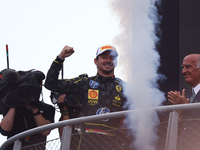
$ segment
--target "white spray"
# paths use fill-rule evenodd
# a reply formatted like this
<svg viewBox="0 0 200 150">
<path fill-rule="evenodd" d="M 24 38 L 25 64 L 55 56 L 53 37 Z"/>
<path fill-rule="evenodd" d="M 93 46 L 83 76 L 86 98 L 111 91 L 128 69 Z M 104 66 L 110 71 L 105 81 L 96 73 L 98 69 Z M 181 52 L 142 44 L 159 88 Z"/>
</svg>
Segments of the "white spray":
<svg viewBox="0 0 200 150">
<path fill-rule="evenodd" d="M 131 145 L 137 150 L 152 150 L 156 149 L 155 145 L 157 138 L 156 131 L 156 127 L 159 121 L 159 120 L 155 111 L 145 111 L 145 107 L 146 108 L 162 105 L 160 104 L 165 100 L 164 93 L 160 91 L 157 83 L 163 76 L 157 73 L 158 68 L 160 65 L 160 57 L 156 49 L 156 44 L 159 40 L 155 34 L 159 24 L 159 18 L 155 4 L 161 2 L 158 0 L 113 0 L 111 4 L 114 11 L 120 18 L 120 24 L 122 28 L 121 34 L 115 38 L 115 42 L 119 50 L 119 61 L 118 65 L 123 67 L 123 74 L 127 82 L 131 84 L 132 88 L 125 87 L 125 93 L 128 99 L 126 106 L 130 109 L 144 109 L 142 111 L 128 115 L 125 121 L 129 128 L 132 132 L 135 139 L 134 143 Z"/>
</svg>

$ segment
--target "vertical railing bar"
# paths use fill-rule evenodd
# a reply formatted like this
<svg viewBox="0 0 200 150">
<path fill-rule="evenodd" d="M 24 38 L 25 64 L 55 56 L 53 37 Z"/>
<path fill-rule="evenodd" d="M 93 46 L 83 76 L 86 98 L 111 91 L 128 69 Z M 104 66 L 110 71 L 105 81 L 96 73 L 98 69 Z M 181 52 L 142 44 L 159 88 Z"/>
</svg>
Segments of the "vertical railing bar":
<svg viewBox="0 0 200 150">
<path fill-rule="evenodd" d="M 13 150 L 21 150 L 21 141 L 20 140 L 16 140 L 14 143 Z"/>
<path fill-rule="evenodd" d="M 179 114 L 175 111 L 171 112 L 170 112 L 169 116 L 169 120 L 168 125 L 167 134 L 165 146 L 165 150 L 176 150 L 177 148 L 177 142 L 178 126 L 178 120 Z"/>
<path fill-rule="evenodd" d="M 67 126 L 63 128 L 63 132 L 61 140 L 61 149 L 59 150 L 69 150 L 70 148 L 71 136 L 72 128 L 69 126 Z"/>
</svg>

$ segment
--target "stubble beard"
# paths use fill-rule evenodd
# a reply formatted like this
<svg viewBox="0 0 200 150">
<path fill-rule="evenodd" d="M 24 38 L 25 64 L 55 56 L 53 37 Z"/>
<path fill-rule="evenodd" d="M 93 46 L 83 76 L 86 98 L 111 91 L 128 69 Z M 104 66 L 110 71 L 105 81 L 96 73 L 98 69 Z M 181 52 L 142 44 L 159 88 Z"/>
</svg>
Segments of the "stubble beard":
<svg viewBox="0 0 200 150">
<path fill-rule="evenodd" d="M 99 71 L 103 73 L 101 74 L 108 75 L 109 75 L 113 73 L 114 71 L 114 67 L 115 68 L 112 63 L 112 66 L 113 68 L 107 69 L 103 67 L 98 67 L 98 69 L 101 70 Z"/>
<path fill-rule="evenodd" d="M 113 71 L 114 73 L 114 68 L 107 70 L 100 68 L 102 69 L 100 69 L 103 74 L 108 75 L 112 73 Z"/>
</svg>

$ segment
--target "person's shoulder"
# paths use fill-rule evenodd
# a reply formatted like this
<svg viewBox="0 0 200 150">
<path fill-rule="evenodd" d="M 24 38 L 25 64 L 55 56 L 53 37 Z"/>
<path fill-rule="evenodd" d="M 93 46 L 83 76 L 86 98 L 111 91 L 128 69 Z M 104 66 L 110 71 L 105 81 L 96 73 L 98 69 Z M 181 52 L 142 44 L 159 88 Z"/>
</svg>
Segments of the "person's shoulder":
<svg viewBox="0 0 200 150">
<path fill-rule="evenodd" d="M 124 87 L 128 87 L 131 88 L 131 85 L 123 80 L 119 78 L 116 78 L 115 76 L 115 82 L 120 85 Z"/>
<path fill-rule="evenodd" d="M 88 77 L 89 79 L 88 74 L 84 73 L 82 74 L 81 74 L 77 77 L 82 78 L 88 79 Z"/>
<path fill-rule="evenodd" d="M 81 74 L 80 73 L 79 77 L 87 77 L 89 76 L 85 73 Z"/>
<path fill-rule="evenodd" d="M 88 80 L 88 75 L 84 73 L 85 74 L 81 74 L 77 77 L 76 77 L 69 79 L 63 79 L 66 81 L 70 82 L 77 83 L 84 80 Z"/>
<path fill-rule="evenodd" d="M 95 78 L 96 80 L 97 76 L 90 76 L 89 78 L 94 80 Z"/>
<path fill-rule="evenodd" d="M 117 77 L 115 77 L 115 82 L 122 84 L 125 83 L 123 80 Z"/>
<path fill-rule="evenodd" d="M 83 79 L 88 79 L 89 78 L 87 74 L 86 73 L 82 73 L 84 74 L 81 74 L 77 77 L 71 79 L 80 79 L 78 80 Z"/>
</svg>

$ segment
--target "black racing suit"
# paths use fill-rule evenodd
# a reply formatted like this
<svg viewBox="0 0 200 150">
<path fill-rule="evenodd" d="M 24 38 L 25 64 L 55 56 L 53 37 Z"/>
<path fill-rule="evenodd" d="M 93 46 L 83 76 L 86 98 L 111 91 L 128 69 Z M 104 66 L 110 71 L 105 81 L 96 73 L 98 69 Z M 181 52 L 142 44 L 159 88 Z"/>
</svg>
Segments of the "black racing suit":
<svg viewBox="0 0 200 150">
<path fill-rule="evenodd" d="M 58 56 L 52 64 L 47 74 L 47 77 L 45 83 L 45 87 L 50 90 L 62 94 L 66 93 L 67 94 L 77 94 L 81 104 L 83 113 L 82 111 L 83 116 L 98 115 L 100 114 L 114 112 L 123 110 L 123 105 L 126 99 L 123 94 L 122 83 L 123 81 L 118 78 L 112 77 L 104 77 L 98 74 L 92 77 L 82 76 L 77 77 L 72 79 L 58 80 L 59 71 L 61 70 L 63 61 Z M 90 132 L 110 130 L 113 129 L 119 129 L 122 118 L 117 118 L 113 119 L 107 119 L 98 121 L 90 122 L 85 122 L 82 127 L 82 131 Z"/>
</svg>

